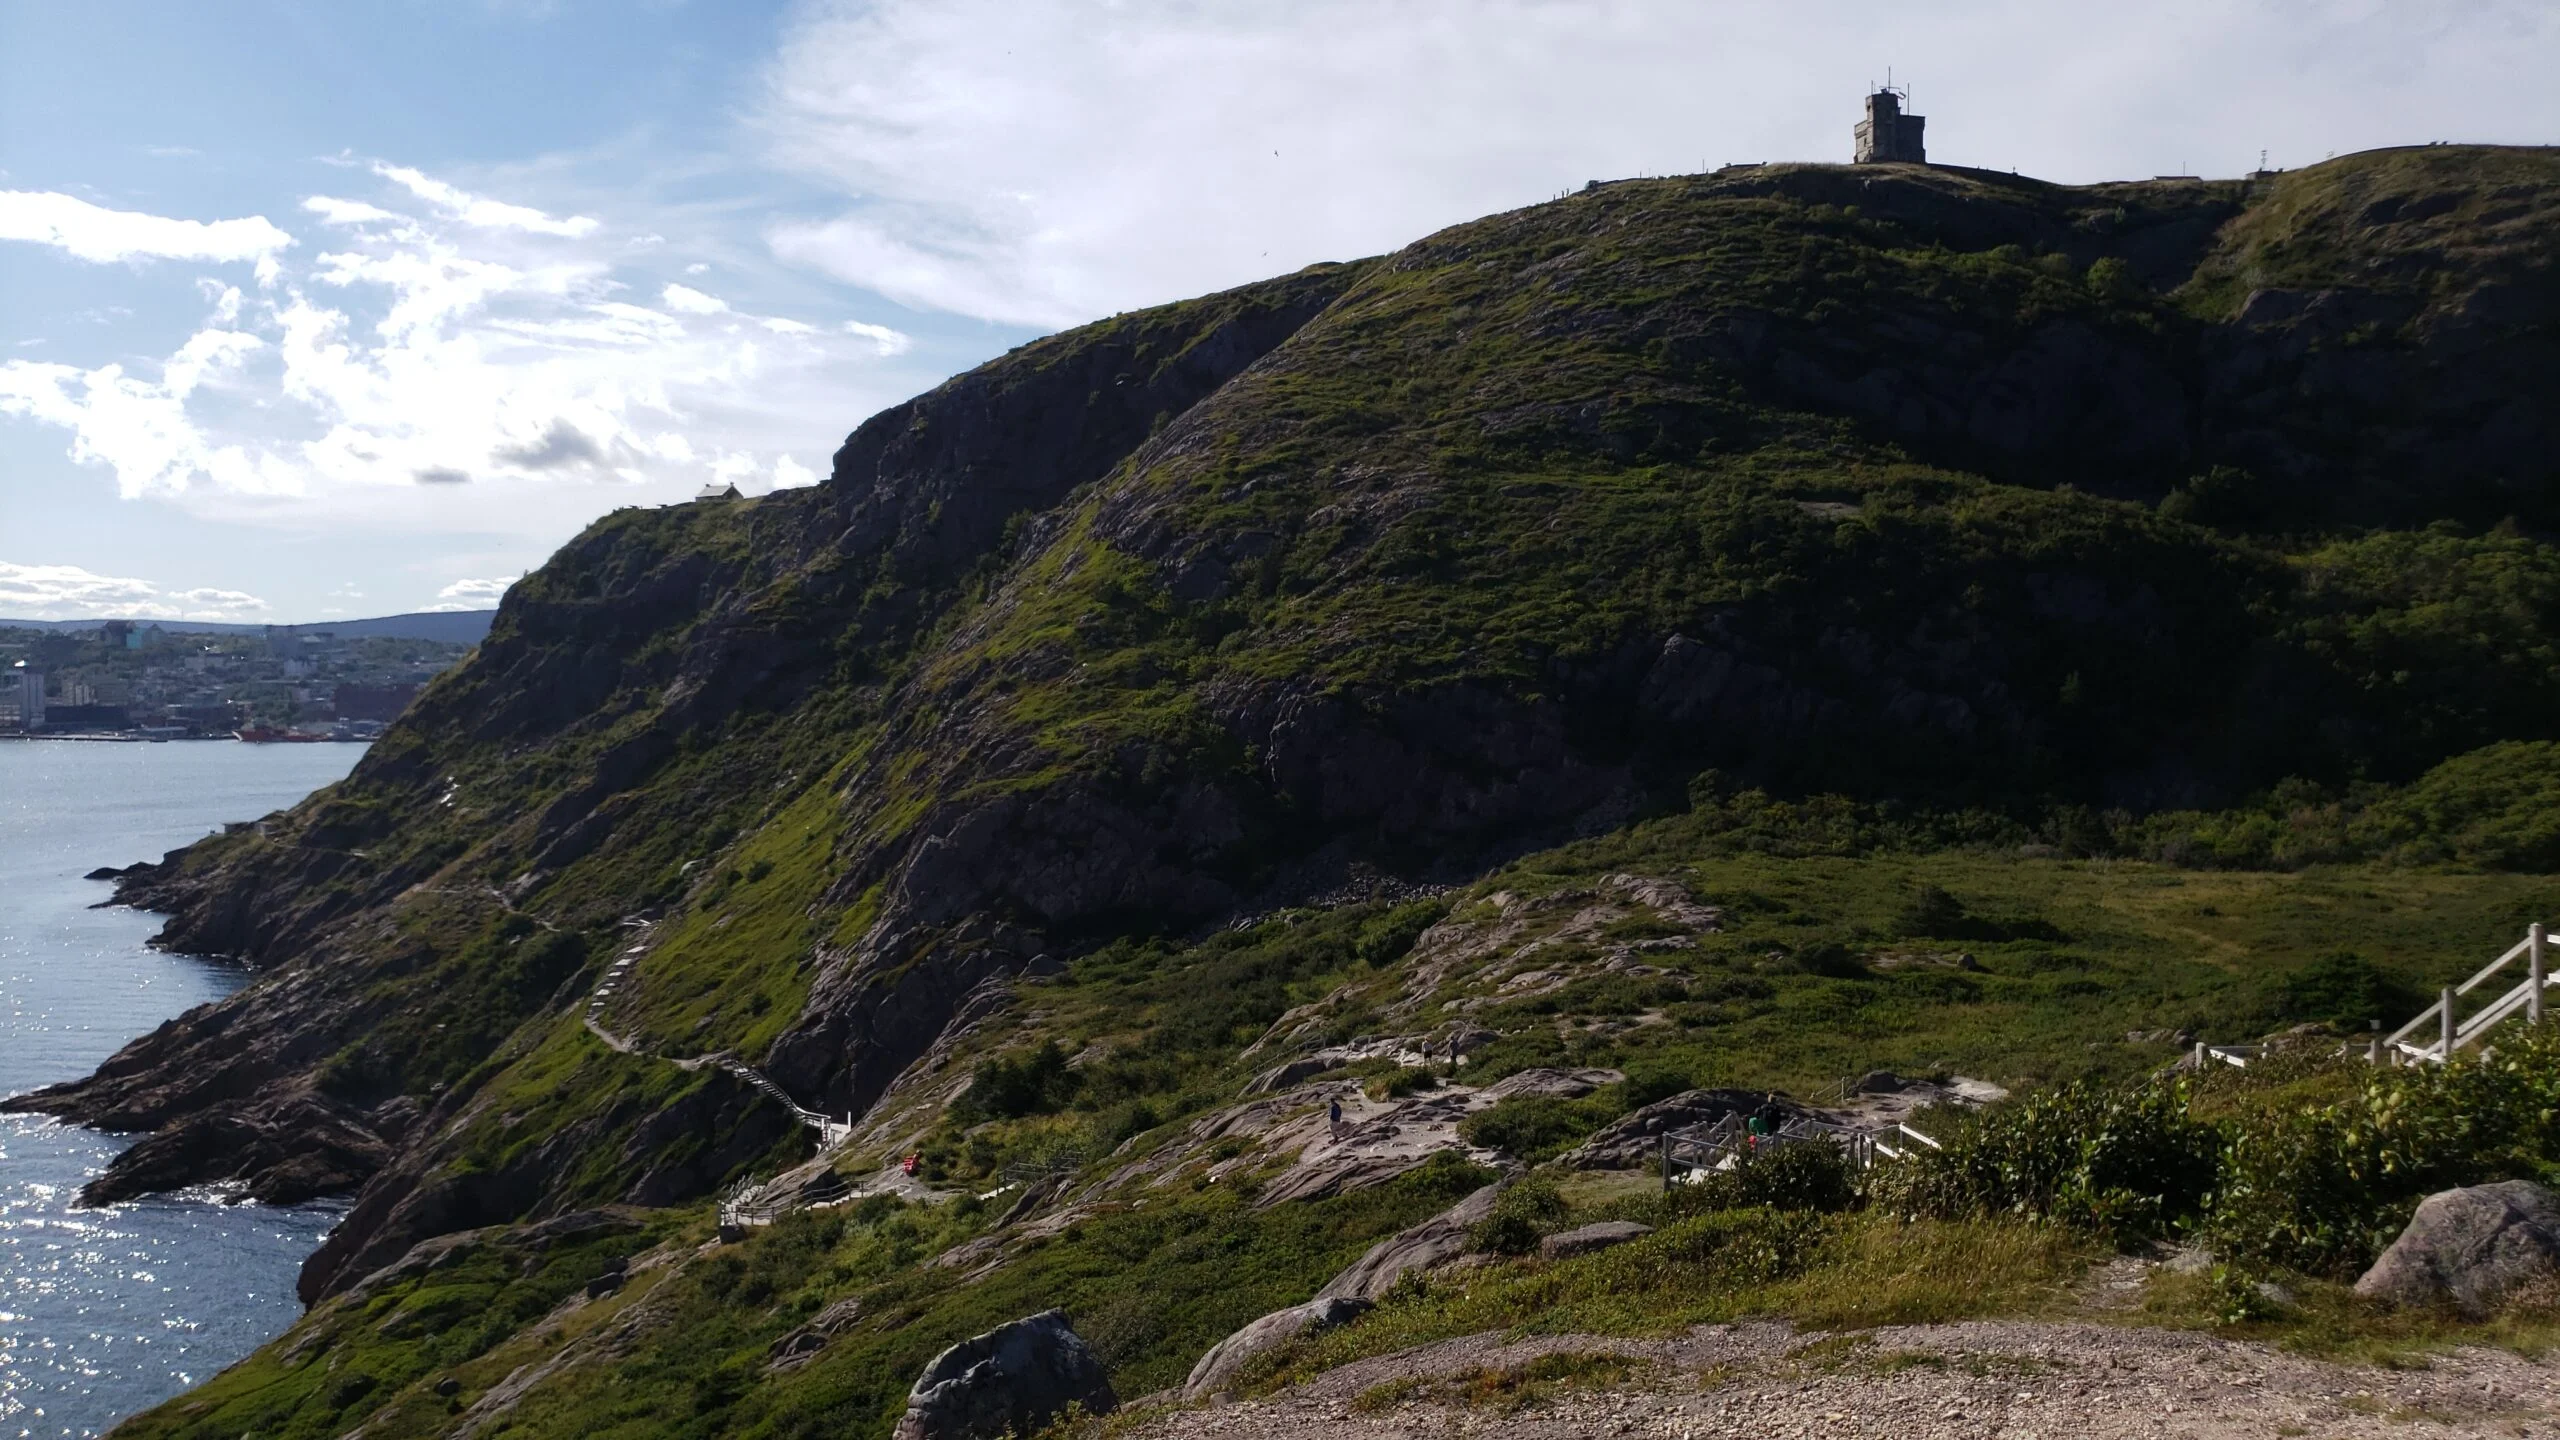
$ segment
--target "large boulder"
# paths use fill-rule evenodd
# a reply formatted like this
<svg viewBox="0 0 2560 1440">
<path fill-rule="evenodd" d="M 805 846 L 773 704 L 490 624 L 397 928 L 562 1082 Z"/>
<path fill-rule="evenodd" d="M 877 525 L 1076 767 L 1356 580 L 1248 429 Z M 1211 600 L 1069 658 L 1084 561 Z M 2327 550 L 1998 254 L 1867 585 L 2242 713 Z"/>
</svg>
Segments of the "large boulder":
<svg viewBox="0 0 2560 1440">
<path fill-rule="evenodd" d="M 1641 1170 L 1649 1159 L 1660 1155 L 1662 1134 L 1711 1124 L 1733 1113 L 1749 1114 L 1772 1097 L 1764 1092 L 1721 1089 L 1690 1090 L 1642 1108 L 1606 1126 L 1560 1160 L 1565 1167 L 1586 1170 Z M 1777 1096 L 1777 1102 L 1790 1119 L 1807 1112 L 1804 1108 Z"/>
<path fill-rule="evenodd" d="M 2520 1288 L 2560 1273 L 2560 1196 L 2530 1181 L 2510 1181 L 2440 1192 L 2425 1199 L 2403 1232 L 2355 1284 L 2359 1294 L 2404 1305 L 2424 1305 L 2448 1301 L 2468 1317 L 2482 1317 Z"/>
<path fill-rule="evenodd" d="M 1184 1400 L 1198 1400 L 1222 1391 L 1250 1362 L 1300 1336 L 1319 1334 L 1358 1317 L 1373 1307 L 1371 1300 L 1357 1297 L 1330 1297 L 1317 1299 L 1267 1314 L 1239 1329 L 1204 1354 L 1186 1379 L 1182 1392 Z"/>
<path fill-rule="evenodd" d="M 1317 1295 L 1316 1300 L 1344 1298 L 1378 1301 L 1406 1273 L 1424 1270 L 1461 1258 L 1471 1247 L 1469 1228 L 1491 1216 L 1495 1200 L 1507 1183 L 1507 1178 L 1482 1187 L 1446 1211 L 1378 1243 L 1326 1285 Z"/>
<path fill-rule="evenodd" d="M 1033 1434 L 1076 1404 L 1090 1414 L 1109 1413 L 1119 1404 L 1101 1362 L 1071 1328 L 1063 1311 L 1051 1310 L 1006 1324 L 945 1350 L 926 1367 L 911 1389 L 907 1408 L 894 1431 L 895 1440 L 994 1440 L 1000 1436 Z"/>
</svg>

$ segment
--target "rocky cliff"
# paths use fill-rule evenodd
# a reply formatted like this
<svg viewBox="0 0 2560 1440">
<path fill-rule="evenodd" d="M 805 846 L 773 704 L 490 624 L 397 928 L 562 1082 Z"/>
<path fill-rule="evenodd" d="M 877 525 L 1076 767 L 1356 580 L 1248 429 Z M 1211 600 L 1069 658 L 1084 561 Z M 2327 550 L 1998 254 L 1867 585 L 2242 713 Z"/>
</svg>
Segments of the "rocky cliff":
<svg viewBox="0 0 2560 1440">
<path fill-rule="evenodd" d="M 861 424 L 815 489 L 606 517 L 512 590 L 474 659 L 436 683 L 342 785 L 133 874 L 122 898 L 169 913 L 164 944 L 252 963 L 257 982 L 134 1043 L 89 1078 L 9 1103 L 149 1136 L 93 1186 L 95 1199 L 228 1178 L 271 1200 L 355 1190 L 356 1211 L 305 1272 L 306 1301 L 334 1295 L 431 1236 L 612 1202 L 667 1206 L 805 1153 L 810 1131 L 715 1058 L 743 1058 L 809 1110 L 858 1119 L 999 985 L 1126 938 L 1185 933 L 1367 877 L 1455 881 L 1532 847 L 1611 831 L 1738 783 L 2007 815 L 2221 803 L 2281 779 L 2398 780 L 2488 741 L 2560 734 L 2546 653 L 2560 605 L 2544 529 L 2558 521 L 2560 155 L 2444 146 L 2358 156 L 2269 180 L 2062 187 L 1951 168 L 1772 166 L 1608 186 L 1441 232 L 1400 252 L 1102 322 L 1030 345 Z"/>
</svg>

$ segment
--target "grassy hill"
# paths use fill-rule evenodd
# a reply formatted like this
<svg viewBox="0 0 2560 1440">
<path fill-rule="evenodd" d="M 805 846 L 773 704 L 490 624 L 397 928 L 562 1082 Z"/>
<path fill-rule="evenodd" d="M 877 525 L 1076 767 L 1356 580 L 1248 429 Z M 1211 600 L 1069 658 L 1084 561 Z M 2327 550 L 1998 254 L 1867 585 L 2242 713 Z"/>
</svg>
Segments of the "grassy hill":
<svg viewBox="0 0 2560 1440">
<path fill-rule="evenodd" d="M 2560 553 L 2552 544 L 2560 155 L 2433 146 L 2355 156 L 2269 180 L 2064 187 L 1959 169 L 1779 165 L 1605 186 L 1342 264 L 1051 336 L 862 424 L 816 490 L 607 517 L 510 592 L 485 643 L 340 785 L 260 827 L 208 840 L 127 883 L 129 897 L 171 912 L 170 943 L 257 962 L 260 982 L 133 1045 L 90 1080 L 15 1102 L 152 1133 L 92 1189 L 102 1197 L 229 1177 L 279 1199 L 360 1178 L 357 1208 L 304 1274 L 304 1326 L 135 1433 L 424 1433 L 540 1359 L 502 1400 L 515 1433 L 868 1433 L 931 1350 L 994 1319 L 1068 1300 L 1132 1392 L 1170 1381 L 1227 1328 L 1311 1291 L 1375 1236 L 1440 1207 L 1480 1175 L 1452 1159 L 1378 1185 L 1263 1208 L 1206 1177 L 1281 1163 L 1251 1146 L 1215 1156 L 1185 1138 L 1292 1048 L 1479 1029 L 1470 1082 L 1538 1065 L 1613 1066 L 1627 1081 L 1500 1132 L 1537 1159 L 1670 1081 L 1806 1089 L 1877 1064 L 2031 1084 L 2142 1073 L 2184 1032 L 2235 1040 L 2303 1022 L 2362 1028 L 2548 917 Z M 1052 1235 L 990 1203 L 865 1201 L 702 1255 L 709 1194 L 807 1155 L 809 1131 L 705 1056 L 742 1056 L 810 1109 L 858 1118 L 849 1173 L 914 1150 L 946 1191 L 1068 1175 L 1094 1205 Z M 854 1307 L 802 1364 L 774 1365 L 770 1347 L 840 1302 Z M 624 1256 L 655 1257 L 618 1298 L 558 1307 Z M 1613 898 L 1624 883 L 1673 884 L 1718 918 Z M 564 1237 L 509 1227 L 613 1205 Z"/>
</svg>

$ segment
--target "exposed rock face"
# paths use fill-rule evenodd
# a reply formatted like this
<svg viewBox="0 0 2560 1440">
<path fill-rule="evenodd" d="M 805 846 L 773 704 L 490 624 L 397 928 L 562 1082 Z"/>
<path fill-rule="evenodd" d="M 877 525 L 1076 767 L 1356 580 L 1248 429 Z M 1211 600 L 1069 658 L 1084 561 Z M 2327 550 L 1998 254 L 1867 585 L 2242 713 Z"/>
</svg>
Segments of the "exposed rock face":
<svg viewBox="0 0 2560 1440">
<path fill-rule="evenodd" d="M 1578 1227 L 1546 1236 L 1540 1242 L 1540 1257 L 1549 1260 L 1561 1260 L 1617 1246 L 1653 1233 L 1653 1227 L 1630 1221 L 1604 1221 Z"/>
<path fill-rule="evenodd" d="M 1605 1086 L 1621 1082 L 1626 1078 L 1623 1072 L 1605 1068 L 1535 1068 L 1517 1072 L 1485 1087 L 1477 1093 L 1480 1099 L 1496 1102 L 1518 1096 L 1533 1095 L 1569 1099 L 1585 1096 Z"/>
<path fill-rule="evenodd" d="M 1318 1292 L 1317 1300 L 1348 1298 L 1375 1301 L 1383 1298 L 1401 1276 L 1443 1265 L 1468 1253 L 1471 1246 L 1468 1228 L 1488 1218 L 1508 1179 L 1482 1187 L 1443 1213 L 1380 1242 Z"/>
<path fill-rule="evenodd" d="M 787 1333 L 769 1348 L 768 1368 L 777 1372 L 795 1369 L 814 1359 L 838 1333 L 854 1324 L 862 1316 L 862 1300 L 857 1297 L 835 1302 L 821 1311 L 806 1324 Z"/>
<path fill-rule="evenodd" d="M 369 1117 L 317 1095 L 305 1094 L 253 1109 L 223 1108 L 189 1115 L 122 1152 L 115 1167 L 82 1190 L 84 1203 L 108 1204 L 208 1180 L 240 1182 L 249 1198 L 268 1204 L 289 1204 L 354 1189 L 391 1158 L 393 1147 Z"/>
<path fill-rule="evenodd" d="M 2483 1317 L 2520 1288 L 2560 1276 L 2560 1195 L 2533 1183 L 2519 1180 L 2445 1191 L 2426 1198 L 2400 1236 L 2355 1283 L 2358 1294 L 2403 1305 L 2449 1303 L 2471 1318 Z"/>
<path fill-rule="evenodd" d="M 1637 1170 L 1660 1153 L 1663 1134 L 1713 1123 L 1735 1113 L 1748 1114 L 1773 1097 L 1761 1092 L 1719 1089 L 1703 1089 L 1684 1092 L 1638 1110 L 1608 1125 L 1557 1162 L 1575 1170 Z M 1790 1119 L 1810 1112 L 1782 1097 L 1775 1097 Z"/>
<path fill-rule="evenodd" d="M 895 1429 L 896 1440 L 989 1440 L 1035 1433 L 1074 1405 L 1095 1416 L 1117 1409 L 1118 1399 L 1098 1358 L 1069 1325 L 1064 1312 L 1052 1310 L 1010 1323 L 947 1349 L 927 1366 L 911 1390 L 907 1409 Z"/>
<path fill-rule="evenodd" d="M 1200 1400 L 1220 1392 L 1252 1361 L 1303 1335 L 1316 1335 L 1344 1324 L 1374 1308 L 1371 1301 L 1358 1297 L 1319 1298 L 1268 1314 L 1242 1327 L 1205 1353 L 1187 1377 L 1181 1393 L 1185 1400 Z"/>
</svg>

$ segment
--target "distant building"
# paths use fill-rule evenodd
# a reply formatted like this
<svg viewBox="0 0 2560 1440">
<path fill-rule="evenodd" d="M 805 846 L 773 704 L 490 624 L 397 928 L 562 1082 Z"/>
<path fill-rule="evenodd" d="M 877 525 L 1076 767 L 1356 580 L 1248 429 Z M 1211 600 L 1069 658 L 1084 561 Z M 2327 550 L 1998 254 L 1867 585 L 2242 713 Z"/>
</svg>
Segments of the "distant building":
<svg viewBox="0 0 2560 1440">
<path fill-rule="evenodd" d="M 31 732 L 42 729 L 46 722 L 45 683 L 43 673 L 20 661 L 12 669 L 16 684 L 17 711 L 20 729 Z"/>
<path fill-rule="evenodd" d="M 415 697 L 421 687 L 415 684 L 369 685 L 341 684 L 335 687 L 332 709 L 339 720 L 386 722 L 396 719 Z"/>
<path fill-rule="evenodd" d="M 1908 93 L 1885 87 L 1870 95 L 1866 102 L 1867 118 L 1854 126 L 1854 163 L 1927 163 L 1923 141 L 1924 117 L 1902 113 Z"/>
<path fill-rule="evenodd" d="M 694 498 L 698 501 L 709 500 L 727 500 L 743 498 L 742 493 L 735 485 L 713 482 L 705 485 Z"/>
</svg>

